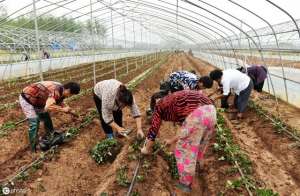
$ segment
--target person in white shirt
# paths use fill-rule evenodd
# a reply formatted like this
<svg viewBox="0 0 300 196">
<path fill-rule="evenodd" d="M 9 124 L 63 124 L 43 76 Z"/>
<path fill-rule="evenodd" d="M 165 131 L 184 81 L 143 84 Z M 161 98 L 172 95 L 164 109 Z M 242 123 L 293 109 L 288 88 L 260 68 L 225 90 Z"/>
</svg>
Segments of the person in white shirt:
<svg viewBox="0 0 300 196">
<path fill-rule="evenodd" d="M 223 94 L 220 95 L 215 97 L 214 100 L 220 99 L 226 97 L 230 94 L 231 88 L 235 94 L 235 96 L 234 105 L 238 113 L 237 116 L 238 119 L 242 118 L 244 112 L 247 106 L 250 95 L 253 88 L 253 83 L 249 76 L 245 75 L 247 74 L 242 73 L 235 69 L 231 69 L 223 70 L 224 71 L 217 69 L 211 72 L 210 73 L 210 78 L 218 83 L 223 89 Z"/>
</svg>

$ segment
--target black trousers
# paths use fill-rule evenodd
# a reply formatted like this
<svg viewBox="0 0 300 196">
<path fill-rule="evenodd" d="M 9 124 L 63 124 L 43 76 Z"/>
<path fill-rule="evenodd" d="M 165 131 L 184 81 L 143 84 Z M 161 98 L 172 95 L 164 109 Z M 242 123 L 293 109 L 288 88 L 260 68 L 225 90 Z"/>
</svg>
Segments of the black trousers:
<svg viewBox="0 0 300 196">
<path fill-rule="evenodd" d="M 221 108 L 229 109 L 227 108 L 229 108 L 228 99 L 231 94 L 230 92 L 228 95 L 221 98 Z"/>
<path fill-rule="evenodd" d="M 107 134 L 112 134 L 113 132 L 112 128 L 109 124 L 105 123 L 105 122 L 102 116 L 102 102 L 100 98 L 96 95 L 94 93 L 94 99 L 97 110 L 98 111 L 101 123 L 101 125 L 106 135 Z M 115 123 L 122 127 L 122 110 L 117 110 L 119 111 L 113 111 L 113 115 L 114 121 Z"/>
<path fill-rule="evenodd" d="M 242 91 L 241 91 L 239 95 L 235 95 L 235 97 L 234 101 L 235 107 L 238 111 L 238 112 L 242 113 L 246 110 L 250 96 L 252 90 L 254 85 L 253 86 L 253 82 L 251 79 L 250 82 L 247 88 Z"/>
<path fill-rule="evenodd" d="M 262 92 L 262 91 L 264 84 L 264 80 L 263 82 L 255 84 L 254 86 L 254 90 L 256 90 L 258 92 Z"/>
</svg>

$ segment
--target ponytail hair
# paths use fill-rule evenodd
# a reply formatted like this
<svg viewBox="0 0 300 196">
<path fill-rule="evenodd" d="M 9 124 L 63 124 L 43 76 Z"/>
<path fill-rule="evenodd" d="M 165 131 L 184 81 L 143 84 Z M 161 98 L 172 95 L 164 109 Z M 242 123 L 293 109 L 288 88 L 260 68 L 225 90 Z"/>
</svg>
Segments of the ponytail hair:
<svg viewBox="0 0 300 196">
<path fill-rule="evenodd" d="M 125 85 L 120 85 L 117 95 L 117 97 L 118 101 L 119 101 L 127 106 L 131 106 L 133 103 L 133 96 L 131 91 L 127 89 Z"/>
</svg>

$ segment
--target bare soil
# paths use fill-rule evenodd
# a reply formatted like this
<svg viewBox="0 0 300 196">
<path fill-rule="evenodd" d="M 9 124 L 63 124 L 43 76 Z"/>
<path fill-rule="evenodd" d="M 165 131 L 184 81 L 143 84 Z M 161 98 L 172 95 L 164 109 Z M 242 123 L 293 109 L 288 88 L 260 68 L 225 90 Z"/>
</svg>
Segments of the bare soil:
<svg viewBox="0 0 300 196">
<path fill-rule="evenodd" d="M 253 164 L 254 174 L 258 180 L 264 182 L 268 188 L 271 188 L 281 195 L 300 195 L 300 183 L 299 176 L 300 168 L 300 161 L 299 157 L 300 153 L 300 149 L 291 147 L 294 141 L 281 134 L 275 133 L 275 129 L 271 123 L 265 120 L 252 110 L 248 109 L 243 120 L 237 122 L 230 120 L 228 115 L 227 121 L 233 133 L 235 140 L 251 159 Z M 191 63 L 203 74 L 208 74 L 214 67 L 207 63 L 195 58 L 189 57 Z M 285 103 L 280 102 L 281 114 L 280 117 L 284 118 L 288 118 L 287 113 L 295 112 L 297 109 Z M 272 99 L 268 100 L 261 100 L 257 102 L 265 108 L 268 104 L 271 111 L 274 107 L 275 101 Z M 285 112 L 281 113 L 282 112 L 285 107 Z M 265 96 L 264 94 L 259 96 Z"/>
<path fill-rule="evenodd" d="M 104 192 L 110 195 L 126 195 L 128 187 L 118 186 L 116 172 L 122 166 L 127 166 L 128 170 L 127 174 L 130 181 L 137 163 L 137 160 L 129 160 L 129 146 L 132 142 L 135 133 L 133 132 L 129 141 L 125 139 L 118 139 L 124 145 L 120 153 L 112 164 L 97 165 L 88 153 L 96 143 L 105 137 L 97 118 L 89 126 L 81 130 L 80 134 L 71 141 L 59 147 L 58 151 L 51 160 L 46 160 L 40 168 L 30 174 L 26 179 L 19 180 L 14 187 L 26 189 L 28 195 L 99 195 Z M 267 188 L 271 188 L 281 195 L 300 195 L 300 149 L 290 148 L 291 140 L 282 135 L 274 133 L 274 129 L 272 125 L 261 118 L 252 110 L 248 110 L 244 119 L 238 123 L 227 119 L 228 123 L 232 130 L 235 140 L 253 161 L 253 174 L 256 180 L 265 183 Z M 239 174 L 227 172 L 233 167 L 226 162 L 219 160 L 220 155 L 213 151 L 214 137 L 210 142 L 210 147 L 193 183 L 193 190 L 191 194 L 197 196 L 202 195 L 207 196 L 220 194 L 229 195 L 246 195 L 245 190 L 241 189 L 234 190 L 226 188 L 226 181 L 238 178 Z M 159 89 L 159 81 L 165 78 L 173 71 L 184 69 L 186 70 L 195 69 L 202 75 L 209 73 L 214 67 L 198 59 L 182 54 L 170 56 L 167 62 L 148 78 L 138 85 L 134 92 L 134 96 L 143 114 L 142 118 L 146 120 L 145 111 L 149 106 L 150 96 Z M 2 145 L 0 151 L 0 179 L 15 173 L 20 167 L 31 162 L 38 155 L 32 155 L 27 147 L 27 125 L 22 125 L 6 137 L 0 139 Z M 143 196 L 171 195 L 174 191 L 176 181 L 171 178 L 166 161 L 160 156 L 154 158 L 150 157 L 143 158 L 150 163 L 149 169 L 141 168 L 139 174 L 145 177 L 144 181 L 136 183 L 133 190 Z M 67 115 L 54 115 L 55 126 L 63 130 L 67 127 L 79 125 L 75 118 Z M 91 96 L 87 95 L 78 101 L 71 102 L 71 106 L 76 108 L 81 113 L 85 113 L 94 106 Z M 179 128 L 172 123 L 163 122 L 158 139 L 161 141 L 175 135 Z M 124 122 L 126 127 L 134 129 L 135 123 L 127 109 L 124 113 Z M 121 80 L 125 83 L 143 71 L 143 67 Z M 143 127 L 146 134 L 150 125 L 143 119 Z M 174 146 L 168 149 L 173 150 Z"/>
</svg>

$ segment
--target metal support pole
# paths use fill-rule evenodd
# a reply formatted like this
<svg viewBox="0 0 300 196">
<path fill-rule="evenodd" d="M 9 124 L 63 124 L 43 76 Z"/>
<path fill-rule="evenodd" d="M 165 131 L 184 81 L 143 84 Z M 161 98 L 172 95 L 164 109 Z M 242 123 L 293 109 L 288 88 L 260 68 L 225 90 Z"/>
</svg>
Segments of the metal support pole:
<svg viewBox="0 0 300 196">
<path fill-rule="evenodd" d="M 116 67 L 116 59 L 114 59 L 113 63 L 114 75 L 115 80 L 117 78 Z"/>
<path fill-rule="evenodd" d="M 143 46 L 143 39 L 142 26 L 140 26 L 141 40 L 140 39 L 141 45 L 142 48 Z"/>
<path fill-rule="evenodd" d="M 114 40 L 114 27 L 113 23 L 112 10 L 112 5 L 111 0 L 110 1 L 111 10 L 110 8 L 111 23 L 111 28 L 112 26 L 111 31 L 112 35 L 112 39 L 113 49 L 115 45 Z"/>
<path fill-rule="evenodd" d="M 96 72 L 95 57 L 95 47 L 94 32 L 93 25 L 94 27 L 93 22 L 93 15 L 92 0 L 90 0 L 90 13 L 91 29 L 92 45 L 93 61 L 93 71 L 94 85 L 96 85 Z"/>
<path fill-rule="evenodd" d="M 40 46 L 39 39 L 38 24 L 37 20 L 36 7 L 36 0 L 33 0 L 33 11 L 34 17 L 35 31 L 36 37 L 37 51 L 39 59 L 39 70 L 40 80 L 43 81 L 43 77 L 42 64 L 41 55 Z"/>
<path fill-rule="evenodd" d="M 126 56 L 126 74 L 128 74 L 129 70 L 128 59 Z"/>
<path fill-rule="evenodd" d="M 133 47 L 135 50 L 135 40 L 136 42 L 135 37 L 135 24 L 133 20 L 133 33 L 134 43 Z"/>
<path fill-rule="evenodd" d="M 124 14 L 123 19 L 123 24 L 124 38 L 124 44 L 125 50 L 127 48 L 126 44 L 127 46 L 126 39 L 126 34 L 125 21 L 125 12 L 123 8 L 123 16 Z"/>
<path fill-rule="evenodd" d="M 178 0 L 177 0 L 176 5 L 176 32 L 177 30 L 176 37 L 176 49 L 178 50 L 179 37 L 178 28 Z"/>
<path fill-rule="evenodd" d="M 139 68 L 138 67 L 138 57 L 136 57 L 135 66 L 136 64 L 135 69 Z"/>
</svg>

